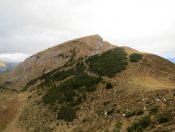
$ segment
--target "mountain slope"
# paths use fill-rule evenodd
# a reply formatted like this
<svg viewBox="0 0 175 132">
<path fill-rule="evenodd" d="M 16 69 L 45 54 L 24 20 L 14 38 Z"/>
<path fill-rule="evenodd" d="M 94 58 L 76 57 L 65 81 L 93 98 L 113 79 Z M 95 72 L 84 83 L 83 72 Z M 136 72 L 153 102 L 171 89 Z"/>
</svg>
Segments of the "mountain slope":
<svg viewBox="0 0 175 132">
<path fill-rule="evenodd" d="M 97 36 L 99 35 L 93 35 L 95 36 L 91 36 L 69 41 L 51 48 L 39 53 L 32 56 L 26 60 L 21 64 L 13 71 L 8 75 L 3 77 L 2 82 L 8 81 L 13 82 L 15 82 L 16 87 L 23 87 L 27 81 L 28 81 L 44 73 L 54 69 L 63 66 L 69 59 L 73 59 L 71 58 L 76 52 L 75 59 L 77 59 L 89 56 L 96 54 L 101 53 L 113 47 L 115 47 L 106 42 L 104 42 L 101 37 Z M 10 78 L 7 76 L 12 76 L 16 78 Z"/>
<path fill-rule="evenodd" d="M 41 131 L 45 132 L 52 131 L 106 131 L 128 131 L 132 132 L 136 131 L 163 131 L 167 126 L 170 131 L 175 130 L 174 122 L 175 106 L 173 105 L 175 100 L 175 65 L 172 63 L 158 56 L 151 54 L 143 53 L 128 47 L 120 47 L 114 46 L 102 40 L 102 38 L 96 35 L 86 37 L 66 42 L 62 44 L 49 49 L 34 55 L 26 60 L 18 66 L 13 71 L 1 76 L 1 83 L 5 88 L 16 89 L 18 90 L 18 99 L 24 103 L 20 106 L 20 111 L 12 123 L 15 130 L 28 132 Z M 9 131 L 12 125 L 9 125 L 5 131 Z"/>
</svg>

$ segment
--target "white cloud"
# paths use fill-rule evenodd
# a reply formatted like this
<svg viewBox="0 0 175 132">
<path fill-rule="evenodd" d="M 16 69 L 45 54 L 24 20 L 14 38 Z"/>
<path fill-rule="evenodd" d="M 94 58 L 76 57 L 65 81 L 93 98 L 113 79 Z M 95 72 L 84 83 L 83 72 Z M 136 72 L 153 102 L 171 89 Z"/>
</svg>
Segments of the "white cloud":
<svg viewBox="0 0 175 132">
<path fill-rule="evenodd" d="M 0 54 L 0 60 L 7 62 L 21 62 L 25 60 L 26 58 L 30 56 L 29 54 L 19 53 L 16 53 L 12 54 Z"/>
<path fill-rule="evenodd" d="M 175 57 L 175 35 L 175 0 L 101 0 L 51 0 L 53 1 L 47 0 L 0 0 L 0 18 L 1 22 L 0 27 L 0 53 L 35 53 L 62 42 L 72 39 L 93 34 L 99 34 L 106 40 L 114 44 L 130 46 L 139 50 L 154 53 L 166 57 Z"/>
</svg>

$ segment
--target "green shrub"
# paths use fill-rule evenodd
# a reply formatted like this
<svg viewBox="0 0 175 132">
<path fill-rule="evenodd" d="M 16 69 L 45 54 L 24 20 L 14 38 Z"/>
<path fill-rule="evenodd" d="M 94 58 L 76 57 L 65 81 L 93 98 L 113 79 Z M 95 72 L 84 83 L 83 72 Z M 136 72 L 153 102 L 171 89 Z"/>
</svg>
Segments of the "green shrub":
<svg viewBox="0 0 175 132">
<path fill-rule="evenodd" d="M 125 113 L 126 117 L 129 118 L 135 115 L 136 113 L 132 111 L 129 111 Z"/>
<path fill-rule="evenodd" d="M 144 114 L 144 111 L 142 110 L 138 110 L 137 112 L 136 110 L 136 115 L 139 116 Z"/>
<path fill-rule="evenodd" d="M 59 85 L 57 86 L 53 86 L 52 88 L 48 89 L 47 93 L 43 96 L 42 100 L 44 104 L 49 104 L 54 105 L 56 102 L 63 106 L 64 103 L 64 107 L 61 107 L 58 113 L 58 118 L 56 119 L 64 119 L 64 120 L 69 122 L 73 120 L 75 118 L 76 114 L 75 114 L 77 109 L 75 109 L 77 105 L 81 104 L 86 97 L 86 93 L 88 92 L 92 92 L 96 90 L 96 86 L 101 80 L 101 78 L 98 78 L 90 76 L 83 72 L 83 70 L 80 70 L 78 74 L 76 72 L 73 77 L 65 81 Z M 68 115 L 67 113 L 72 113 Z M 66 109 L 70 109 L 71 110 L 66 110 Z M 65 117 L 62 116 L 64 115 Z"/>
<path fill-rule="evenodd" d="M 76 87 L 79 87 L 84 86 L 89 87 L 93 86 L 97 84 L 101 81 L 101 78 L 98 78 L 90 76 L 85 73 L 81 73 L 83 74 L 80 74 L 76 76 L 75 75 L 75 79 L 73 83 L 75 84 L 72 86 Z"/>
<path fill-rule="evenodd" d="M 114 87 L 113 86 L 112 84 L 108 82 L 106 85 L 106 89 L 110 89 Z"/>
<path fill-rule="evenodd" d="M 46 79 L 49 80 L 51 79 L 55 80 L 61 80 L 73 75 L 75 76 L 67 80 L 61 84 L 59 86 L 50 88 L 46 94 L 46 95 L 43 96 L 43 103 L 46 104 L 53 104 L 58 101 L 59 102 L 67 102 L 74 101 L 74 98 L 78 96 L 79 97 L 79 93 L 81 96 L 81 93 L 92 92 L 96 90 L 95 85 L 99 83 L 101 80 L 100 78 L 92 77 L 84 73 L 85 68 L 83 64 L 84 63 L 78 63 L 76 67 L 76 71 L 75 71 L 72 69 L 71 69 L 67 71 L 63 71 L 58 73 L 58 69 L 56 72 L 56 69 L 54 74 L 53 71 L 51 75 L 49 72 L 48 76 L 49 75 Z M 76 94 L 77 92 L 78 94 Z"/>
<path fill-rule="evenodd" d="M 78 105 L 82 103 L 83 99 L 80 97 L 79 97 L 73 101 L 70 101 L 68 104 L 68 106 L 73 107 Z"/>
<path fill-rule="evenodd" d="M 107 76 L 112 77 L 116 74 L 126 69 L 127 63 L 128 65 L 127 60 L 127 55 L 122 48 L 116 48 L 111 50 L 110 50 L 106 52 L 101 55 L 96 55 L 91 57 L 86 60 L 88 61 L 86 61 L 89 66 L 89 70 L 92 72 L 96 73 L 102 76 Z"/>
<path fill-rule="evenodd" d="M 133 124 L 129 127 L 128 127 L 127 131 L 130 132 L 141 132 L 150 125 L 151 121 L 150 117 L 148 116 L 143 117 L 141 120 L 140 120 L 137 122 Z"/>
<path fill-rule="evenodd" d="M 33 79 L 28 82 L 27 82 L 26 86 L 31 86 L 35 84 L 39 79 L 40 78 L 36 78 L 34 79 Z"/>
<path fill-rule="evenodd" d="M 122 123 L 121 122 L 117 122 L 115 125 L 115 129 L 114 127 L 113 132 L 120 132 L 121 126 L 122 128 Z"/>
<path fill-rule="evenodd" d="M 136 132 L 142 132 L 144 129 L 145 128 L 139 127 L 136 129 Z"/>
<path fill-rule="evenodd" d="M 62 106 L 57 113 L 57 119 L 61 119 L 66 121 L 69 122 L 73 121 L 76 117 L 76 112 L 72 107 L 68 107 Z"/>
<path fill-rule="evenodd" d="M 90 86 L 92 87 L 86 87 L 86 91 L 89 92 L 93 92 L 97 89 L 96 88 L 95 86 Z"/>
<path fill-rule="evenodd" d="M 55 69 L 47 73 L 45 73 L 38 77 L 31 80 L 26 83 L 26 86 L 31 86 L 35 84 L 38 80 L 43 80 L 44 78 L 45 82 L 44 85 L 46 85 L 51 82 L 51 78 L 50 78 L 53 73 L 57 73 L 59 70 L 60 69 Z"/>
<path fill-rule="evenodd" d="M 65 79 L 73 75 L 75 74 L 73 73 L 75 73 L 73 69 L 72 69 L 65 71 L 60 71 L 60 69 L 56 69 L 48 73 L 44 74 L 40 77 L 37 79 L 43 80 L 44 78 L 44 81 L 41 85 L 45 86 L 50 87 L 52 82 L 52 81 L 56 80 L 54 81 L 60 81 Z"/>
<path fill-rule="evenodd" d="M 5 85 L 1 85 L 0 83 L 0 89 L 5 89 L 6 88 Z"/>
<path fill-rule="evenodd" d="M 20 92 L 24 92 L 28 90 L 27 86 L 25 86 L 21 88 L 20 91 Z"/>
<path fill-rule="evenodd" d="M 77 96 L 82 93 L 91 92 L 95 91 L 95 85 L 99 83 L 101 80 L 98 78 L 92 77 L 85 74 L 80 74 L 82 75 L 76 76 L 64 82 L 58 86 L 56 87 L 52 87 L 52 88 L 48 90 L 47 94 L 44 97 L 43 95 L 43 100 L 44 104 L 50 104 L 48 103 L 54 104 L 56 101 L 61 102 L 66 102 L 73 101 L 74 97 Z M 79 94 L 74 94 L 77 93 Z"/>
<path fill-rule="evenodd" d="M 143 55 L 138 53 L 134 53 L 130 55 L 130 62 L 136 62 L 140 61 L 143 57 Z"/>
<path fill-rule="evenodd" d="M 150 114 L 153 115 L 157 114 L 159 111 L 158 107 L 155 107 L 150 110 Z"/>
<path fill-rule="evenodd" d="M 115 112 L 115 108 L 112 108 L 107 111 L 107 115 L 109 115 Z"/>
<path fill-rule="evenodd" d="M 67 71 L 60 71 L 62 72 L 58 71 L 46 79 L 49 80 L 54 80 L 58 81 L 66 79 L 68 77 L 69 77 L 74 74 L 74 70 L 72 69 L 71 69 Z"/>
<path fill-rule="evenodd" d="M 159 124 L 165 123 L 171 121 L 173 118 L 172 114 L 169 112 L 168 111 L 158 114 L 158 115 L 157 118 L 158 116 L 157 122 L 158 120 Z"/>
<path fill-rule="evenodd" d="M 86 68 L 85 67 L 83 63 L 84 62 L 79 62 L 78 64 L 77 62 L 76 69 L 76 73 L 78 74 L 84 72 Z"/>
</svg>

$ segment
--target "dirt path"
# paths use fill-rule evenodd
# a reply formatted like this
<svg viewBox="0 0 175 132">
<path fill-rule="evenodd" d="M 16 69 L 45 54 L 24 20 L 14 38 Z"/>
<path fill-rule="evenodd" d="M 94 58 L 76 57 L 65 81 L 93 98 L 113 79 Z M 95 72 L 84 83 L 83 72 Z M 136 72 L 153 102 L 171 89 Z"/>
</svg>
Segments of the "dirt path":
<svg viewBox="0 0 175 132">
<path fill-rule="evenodd" d="M 0 93 L 0 132 L 21 132 L 17 130 L 15 123 L 14 123 L 19 112 L 21 107 L 24 100 L 23 97 L 16 92 L 8 90 L 9 91 L 6 91 L 2 93 Z"/>
</svg>

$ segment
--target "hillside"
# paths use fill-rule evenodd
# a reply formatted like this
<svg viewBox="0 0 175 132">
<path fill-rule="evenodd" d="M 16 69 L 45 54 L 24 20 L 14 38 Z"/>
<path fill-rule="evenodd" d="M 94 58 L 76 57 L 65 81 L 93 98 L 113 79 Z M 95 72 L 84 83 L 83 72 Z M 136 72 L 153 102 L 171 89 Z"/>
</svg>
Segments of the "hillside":
<svg viewBox="0 0 175 132">
<path fill-rule="evenodd" d="M 51 131 L 59 132 L 63 131 L 88 132 L 94 131 L 101 132 L 115 132 L 156 131 L 162 131 L 166 130 L 171 131 L 175 131 L 175 105 L 175 65 L 167 60 L 155 55 L 146 53 L 142 53 L 134 49 L 127 47 L 120 47 L 112 45 L 104 40 L 98 34 L 69 41 L 36 54 L 27 59 L 10 72 L 0 76 L 1 91 L 0 114 L 5 115 L 0 121 L 0 130 L 9 131 L 13 130 L 21 132 L 53 132 Z M 4 108 L 4 102 L 7 102 L 7 106 Z M 10 94 L 14 99 L 9 100 Z M 9 111 L 4 114 L 2 114 L 4 110 Z M 16 103 L 16 107 L 11 105 Z"/>
<path fill-rule="evenodd" d="M 1 82 L 10 81 L 10 82 L 14 82 L 13 87 L 15 83 L 17 89 L 19 89 L 19 87 L 23 87 L 28 81 L 44 73 L 46 73 L 56 68 L 61 67 L 70 59 L 71 59 L 74 53 L 76 53 L 77 54 L 73 57 L 76 59 L 80 59 L 79 58 L 91 56 L 95 54 L 101 53 L 113 47 L 113 46 L 108 43 L 103 41 L 102 38 L 97 35 L 93 35 L 93 36 L 86 37 L 66 42 L 58 45 L 36 54 L 24 61 L 24 63 L 20 64 L 17 68 L 7 75 L 6 75 L 1 78 L 0 77 Z M 16 77 L 14 78 L 9 78 L 9 76 Z"/>
</svg>

